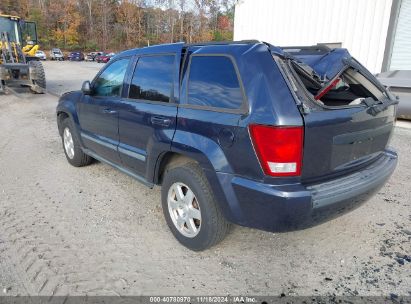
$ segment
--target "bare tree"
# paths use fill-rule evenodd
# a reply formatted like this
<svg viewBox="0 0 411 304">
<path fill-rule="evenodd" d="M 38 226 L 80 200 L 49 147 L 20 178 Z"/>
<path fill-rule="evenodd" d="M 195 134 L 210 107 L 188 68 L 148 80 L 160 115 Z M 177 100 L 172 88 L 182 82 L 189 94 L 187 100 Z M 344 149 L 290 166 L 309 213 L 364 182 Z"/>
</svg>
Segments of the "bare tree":
<svg viewBox="0 0 411 304">
<path fill-rule="evenodd" d="M 184 20 L 186 4 L 186 0 L 178 0 L 179 2 L 180 17 L 179 15 L 180 23 L 180 41 L 183 41 L 184 39 Z"/>
<path fill-rule="evenodd" d="M 95 1 L 93 0 L 85 0 L 84 2 L 86 3 L 88 15 L 88 30 L 89 38 L 93 39 L 94 35 L 94 30 L 93 13 L 93 5 Z"/>
</svg>

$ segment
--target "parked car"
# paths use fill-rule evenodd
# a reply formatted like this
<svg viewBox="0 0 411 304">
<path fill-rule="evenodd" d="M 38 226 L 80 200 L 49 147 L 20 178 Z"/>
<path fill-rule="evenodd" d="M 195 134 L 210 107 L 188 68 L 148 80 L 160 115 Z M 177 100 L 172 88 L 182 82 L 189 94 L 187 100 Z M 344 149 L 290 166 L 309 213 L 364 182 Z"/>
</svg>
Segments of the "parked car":
<svg viewBox="0 0 411 304">
<path fill-rule="evenodd" d="M 110 59 L 116 55 L 115 53 L 107 53 L 109 54 L 104 54 L 96 57 L 96 61 L 99 63 L 107 63 Z"/>
<path fill-rule="evenodd" d="M 40 59 L 41 60 L 45 60 L 47 59 L 46 55 L 44 51 L 38 50 L 37 52 L 36 50 L 35 57 L 36 57 Z"/>
<path fill-rule="evenodd" d="M 222 240 L 228 231 L 230 223 L 272 231 L 304 228 L 349 210 L 364 202 L 383 186 L 396 167 L 398 154 L 388 146 L 393 128 L 397 101 L 375 78 L 344 49 L 306 48 L 287 50 L 256 41 L 208 44 L 171 44 L 124 51 L 110 60 L 91 82 L 85 81 L 81 91 L 67 93 L 60 98 L 57 108 L 57 123 L 67 161 L 77 167 L 88 165 L 94 159 L 107 163 L 150 187 L 161 185 L 162 208 L 169 228 L 180 243 L 193 250 L 204 250 Z"/>
<path fill-rule="evenodd" d="M 94 61 L 94 57 L 96 56 L 97 52 L 89 52 L 91 53 L 87 53 L 87 55 L 85 57 L 85 61 Z"/>
<path fill-rule="evenodd" d="M 95 56 L 94 61 L 98 62 L 98 63 L 102 62 L 100 60 L 102 59 L 99 59 L 103 56 L 107 55 L 103 52 L 104 53 Z"/>
<path fill-rule="evenodd" d="M 64 55 L 62 51 L 58 48 L 53 48 L 50 52 L 50 59 L 53 60 L 64 61 Z"/>
<path fill-rule="evenodd" d="M 86 61 L 95 61 L 95 59 L 96 57 L 104 54 L 104 52 L 91 52 L 87 54 L 85 58 Z"/>
<path fill-rule="evenodd" d="M 74 51 L 76 52 L 71 52 L 68 56 L 68 60 L 73 61 L 83 61 L 84 59 L 84 55 L 83 53 L 79 51 Z"/>
</svg>

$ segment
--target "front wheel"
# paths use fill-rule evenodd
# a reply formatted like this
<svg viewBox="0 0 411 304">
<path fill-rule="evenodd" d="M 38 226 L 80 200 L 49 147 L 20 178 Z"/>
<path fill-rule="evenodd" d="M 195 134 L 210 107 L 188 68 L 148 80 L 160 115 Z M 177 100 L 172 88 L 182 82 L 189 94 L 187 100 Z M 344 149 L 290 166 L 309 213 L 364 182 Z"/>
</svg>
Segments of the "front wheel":
<svg viewBox="0 0 411 304">
<path fill-rule="evenodd" d="M 65 118 L 62 122 L 61 129 L 62 127 L 62 134 L 61 134 L 64 151 L 66 157 L 68 162 L 72 165 L 76 167 L 80 167 L 88 165 L 92 162 L 92 158 L 84 153 L 81 148 L 79 141 L 74 130 L 73 124 L 69 118 Z"/>
<path fill-rule="evenodd" d="M 211 189 L 208 182 L 201 169 L 196 163 L 189 163 L 166 171 L 162 187 L 162 206 L 164 215 L 167 223 L 172 233 L 181 244 L 190 249 L 196 251 L 206 250 L 221 241 L 229 231 L 230 224 L 226 221 L 218 204 L 215 200 Z"/>
<path fill-rule="evenodd" d="M 35 79 L 32 79 L 32 85 L 30 86 L 30 90 L 34 93 L 45 93 L 46 89 L 46 81 L 45 72 L 42 63 L 39 61 L 29 61 L 29 64 L 32 69 L 34 69 L 36 77 Z"/>
</svg>

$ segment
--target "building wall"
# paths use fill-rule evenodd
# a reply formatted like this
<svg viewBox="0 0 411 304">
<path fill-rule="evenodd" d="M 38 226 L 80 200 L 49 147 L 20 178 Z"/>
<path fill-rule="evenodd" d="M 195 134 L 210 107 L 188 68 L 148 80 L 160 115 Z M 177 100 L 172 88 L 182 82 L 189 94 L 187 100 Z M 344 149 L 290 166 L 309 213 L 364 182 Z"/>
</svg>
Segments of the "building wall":
<svg viewBox="0 0 411 304">
<path fill-rule="evenodd" d="M 411 0 L 402 0 L 399 14 L 394 35 L 394 40 L 392 48 L 392 52 L 390 60 L 390 70 L 411 70 Z"/>
<path fill-rule="evenodd" d="M 256 39 L 268 42 L 278 46 L 291 46 L 314 45 L 318 43 L 342 43 L 342 47 L 347 48 L 350 52 L 354 56 L 372 72 L 377 73 L 381 71 L 392 4 L 392 0 L 239 0 L 235 11 L 234 40 Z"/>
</svg>

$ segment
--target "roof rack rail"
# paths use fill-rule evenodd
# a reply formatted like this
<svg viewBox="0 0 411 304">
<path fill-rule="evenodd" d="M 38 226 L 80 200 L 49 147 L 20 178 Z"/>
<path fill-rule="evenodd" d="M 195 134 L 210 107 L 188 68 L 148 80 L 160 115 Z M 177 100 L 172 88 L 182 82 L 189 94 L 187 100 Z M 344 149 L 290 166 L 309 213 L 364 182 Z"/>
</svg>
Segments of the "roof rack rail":
<svg viewBox="0 0 411 304">
<path fill-rule="evenodd" d="M 280 47 L 282 50 L 288 53 L 303 55 L 324 54 L 330 52 L 332 49 L 326 45 L 322 44 L 317 44 L 319 45 L 307 46 L 292 46 Z"/>
<path fill-rule="evenodd" d="M 206 42 L 190 43 L 186 43 L 185 46 L 199 46 L 216 45 L 221 45 L 240 44 L 252 44 L 259 43 L 262 41 L 256 40 L 241 40 L 237 41 L 216 41 Z"/>
</svg>

